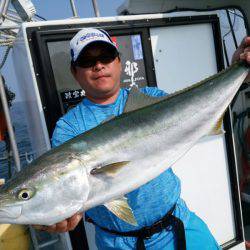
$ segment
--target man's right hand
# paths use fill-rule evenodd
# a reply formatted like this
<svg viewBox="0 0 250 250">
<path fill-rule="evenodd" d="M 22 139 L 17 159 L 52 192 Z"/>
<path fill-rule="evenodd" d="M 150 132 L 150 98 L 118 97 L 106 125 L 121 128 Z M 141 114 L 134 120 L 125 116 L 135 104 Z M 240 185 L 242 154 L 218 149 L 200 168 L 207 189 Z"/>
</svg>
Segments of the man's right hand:
<svg viewBox="0 0 250 250">
<path fill-rule="evenodd" d="M 60 222 L 50 226 L 34 225 L 33 226 L 35 229 L 45 231 L 51 233 L 64 233 L 75 229 L 75 228 L 78 224 L 82 218 L 83 216 L 83 214 L 81 213 L 77 213 L 75 214 L 69 218 L 64 220 Z"/>
</svg>

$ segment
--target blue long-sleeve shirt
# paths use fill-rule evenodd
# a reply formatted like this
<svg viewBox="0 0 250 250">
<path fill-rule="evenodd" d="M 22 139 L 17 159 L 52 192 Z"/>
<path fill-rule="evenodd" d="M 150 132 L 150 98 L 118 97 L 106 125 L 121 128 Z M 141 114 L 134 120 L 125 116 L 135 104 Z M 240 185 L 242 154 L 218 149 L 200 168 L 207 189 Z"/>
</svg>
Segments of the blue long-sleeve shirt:
<svg viewBox="0 0 250 250">
<path fill-rule="evenodd" d="M 190 216 L 190 212 L 186 206 L 184 201 L 180 198 L 180 181 L 170 168 L 153 180 L 130 193 L 126 195 L 129 203 L 134 213 L 138 226 L 133 226 L 121 220 L 103 206 L 98 206 L 87 211 L 88 216 L 92 218 L 97 225 L 118 231 L 126 231 L 135 230 L 145 226 L 150 226 L 156 221 L 160 219 L 176 204 L 176 208 L 174 214 L 178 217 L 186 224 Z M 52 146 L 55 147 L 72 138 L 96 126 L 106 119 L 111 116 L 118 116 L 123 112 L 129 92 L 129 89 L 121 89 L 119 95 L 114 103 L 105 105 L 97 104 L 92 102 L 86 98 L 81 103 L 71 110 L 58 121 L 52 137 Z M 135 238 L 118 237 L 104 232 L 100 229 L 96 227 L 96 243 L 99 249 L 129 249 L 134 248 L 135 242 Z M 153 246 L 153 249 L 161 249 L 163 242 L 169 241 L 174 237 L 172 232 L 164 231 L 155 235 L 145 242 L 146 247 Z M 164 92 L 156 88 L 145 87 L 140 91 L 151 96 L 164 96 Z"/>
</svg>

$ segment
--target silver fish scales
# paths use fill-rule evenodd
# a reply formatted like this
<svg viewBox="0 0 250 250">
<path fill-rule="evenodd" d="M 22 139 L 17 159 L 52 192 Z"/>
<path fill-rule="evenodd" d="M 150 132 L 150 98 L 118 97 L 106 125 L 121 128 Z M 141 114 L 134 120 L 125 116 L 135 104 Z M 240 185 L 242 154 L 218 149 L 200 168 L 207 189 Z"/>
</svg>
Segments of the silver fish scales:
<svg viewBox="0 0 250 250">
<path fill-rule="evenodd" d="M 50 225 L 69 217 L 77 212 L 86 210 L 99 205 L 104 205 L 120 218 L 131 224 L 136 224 L 135 219 L 124 195 L 132 191 L 156 177 L 170 167 L 204 136 L 220 133 L 221 124 L 223 115 L 248 73 L 248 67 L 243 63 L 236 63 L 226 70 L 192 86 L 168 96 L 160 98 L 154 98 L 144 95 L 134 88 L 130 92 L 124 113 L 120 116 L 108 120 L 96 127 L 72 139 L 58 147 L 49 151 L 34 161 L 0 189 L 0 223 L 25 224 L 35 224 Z"/>
</svg>

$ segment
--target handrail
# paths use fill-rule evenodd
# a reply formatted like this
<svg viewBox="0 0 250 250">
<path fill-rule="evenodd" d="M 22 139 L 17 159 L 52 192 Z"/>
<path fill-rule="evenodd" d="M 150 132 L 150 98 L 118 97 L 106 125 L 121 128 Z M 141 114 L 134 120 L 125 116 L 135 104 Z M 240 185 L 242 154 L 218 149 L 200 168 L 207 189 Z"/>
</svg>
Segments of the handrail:
<svg viewBox="0 0 250 250">
<path fill-rule="evenodd" d="M 97 2 L 96 0 L 92 0 L 94 10 L 96 17 L 100 17 L 100 13 Z"/>
<path fill-rule="evenodd" d="M 70 0 L 72 10 L 74 17 L 79 17 L 77 12 L 74 0 Z"/>
<path fill-rule="evenodd" d="M 2 103 L 3 109 L 5 115 L 7 126 L 8 131 L 10 140 L 11 147 L 13 152 L 13 156 L 15 164 L 16 171 L 19 172 L 21 169 L 20 159 L 16 141 L 13 127 L 11 121 L 8 104 L 4 86 L 2 76 L 0 70 L 0 98 Z"/>
<path fill-rule="evenodd" d="M 1 14 L 4 15 L 6 15 L 10 2 L 10 0 L 6 0 L 5 3 L 5 5 L 4 6 Z"/>
<path fill-rule="evenodd" d="M 0 18 L 2 16 L 2 12 L 3 12 L 6 1 L 7 0 L 2 0 L 0 3 Z"/>
</svg>

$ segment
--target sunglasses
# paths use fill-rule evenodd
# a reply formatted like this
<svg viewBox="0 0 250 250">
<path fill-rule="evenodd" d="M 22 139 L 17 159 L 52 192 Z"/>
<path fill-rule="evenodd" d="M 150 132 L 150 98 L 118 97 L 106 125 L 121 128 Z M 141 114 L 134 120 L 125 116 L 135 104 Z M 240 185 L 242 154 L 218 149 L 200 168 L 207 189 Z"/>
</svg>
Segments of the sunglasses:
<svg viewBox="0 0 250 250">
<path fill-rule="evenodd" d="M 80 58 L 75 62 L 75 66 L 77 66 L 83 68 L 89 68 L 95 66 L 97 62 L 99 62 L 103 64 L 108 64 L 114 61 L 117 56 L 119 55 L 118 52 L 116 52 L 114 53 L 102 54 L 95 57 L 84 57 Z"/>
</svg>

